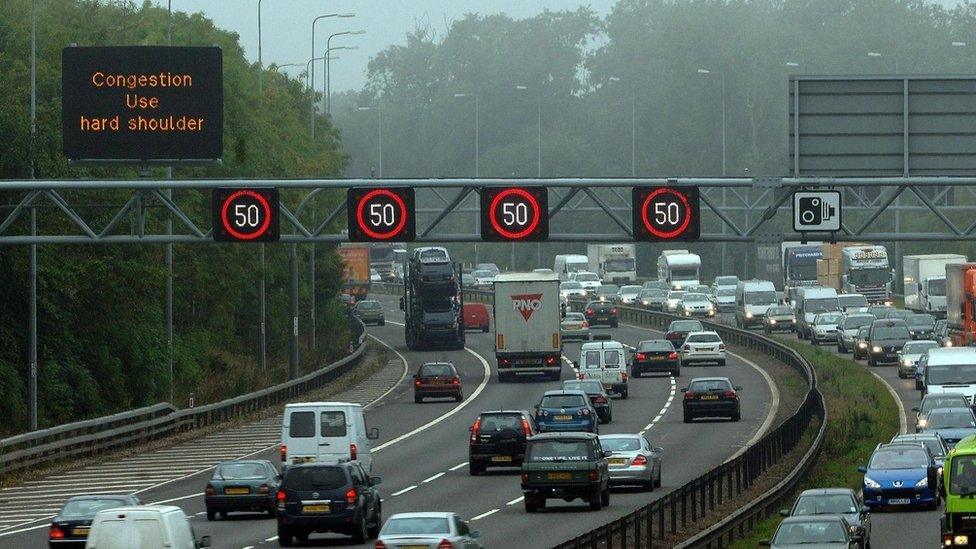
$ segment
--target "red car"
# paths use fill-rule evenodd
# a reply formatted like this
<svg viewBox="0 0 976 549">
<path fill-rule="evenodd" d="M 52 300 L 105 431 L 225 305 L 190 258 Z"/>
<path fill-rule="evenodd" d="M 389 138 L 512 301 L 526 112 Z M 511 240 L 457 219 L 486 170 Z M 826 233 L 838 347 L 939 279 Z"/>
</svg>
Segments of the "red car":
<svg viewBox="0 0 976 549">
<path fill-rule="evenodd" d="M 483 332 L 489 332 L 489 313 L 487 307 L 481 303 L 465 303 L 463 307 L 463 320 L 465 329 L 479 329 Z"/>
<path fill-rule="evenodd" d="M 459 374 L 453 364 L 449 362 L 430 362 L 422 365 L 414 378 L 414 399 L 416 403 L 421 403 L 426 397 L 443 398 L 451 398 L 460 403 L 463 399 L 463 391 Z"/>
</svg>

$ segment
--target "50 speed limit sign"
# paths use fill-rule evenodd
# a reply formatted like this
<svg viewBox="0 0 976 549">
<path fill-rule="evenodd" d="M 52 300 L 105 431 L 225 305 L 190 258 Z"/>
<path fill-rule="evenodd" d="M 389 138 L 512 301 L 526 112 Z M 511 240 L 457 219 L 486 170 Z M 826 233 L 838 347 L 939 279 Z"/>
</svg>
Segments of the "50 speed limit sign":
<svg viewBox="0 0 976 549">
<path fill-rule="evenodd" d="M 215 241 L 220 242 L 271 242 L 278 241 L 280 236 L 279 223 L 279 209 L 278 192 L 276 188 L 218 188 L 213 191 L 212 198 L 213 228 L 212 234 Z"/>
<path fill-rule="evenodd" d="M 398 242 L 414 241 L 416 234 L 416 224 L 414 206 L 415 199 L 413 188 L 351 188 L 347 193 L 347 218 L 350 241 L 357 242 L 381 241 Z"/>
</svg>

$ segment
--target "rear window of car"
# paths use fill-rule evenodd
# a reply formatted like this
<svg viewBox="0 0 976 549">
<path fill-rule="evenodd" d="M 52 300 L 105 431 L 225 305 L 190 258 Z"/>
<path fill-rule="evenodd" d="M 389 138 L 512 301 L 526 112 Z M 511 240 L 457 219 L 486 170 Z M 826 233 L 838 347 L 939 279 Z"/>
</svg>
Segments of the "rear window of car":
<svg viewBox="0 0 976 549">
<path fill-rule="evenodd" d="M 672 324 L 671 331 L 694 331 L 701 330 L 704 326 L 698 321 L 676 321 Z"/>
<path fill-rule="evenodd" d="M 321 436 L 326 437 L 345 437 L 347 433 L 346 424 L 346 417 L 344 411 L 326 411 L 321 413 L 320 422 L 321 420 Z"/>
<path fill-rule="evenodd" d="M 561 408 L 580 407 L 585 405 L 584 397 L 577 395 L 551 395 L 543 397 L 540 406 L 544 408 Z"/>
<path fill-rule="evenodd" d="M 614 368 L 619 366 L 620 362 L 620 354 L 616 351 L 604 351 L 604 363 L 605 367 L 609 367 Z"/>
<path fill-rule="evenodd" d="M 694 393 L 714 391 L 722 391 L 731 389 L 731 384 L 725 380 L 700 380 L 692 382 L 689 388 L 689 391 Z"/>
<path fill-rule="evenodd" d="M 291 467 L 286 471 L 282 486 L 287 489 L 294 489 L 313 488 L 323 490 L 329 490 L 341 488 L 347 484 L 346 471 L 341 467 L 333 466 L 315 467 Z"/>
<path fill-rule="evenodd" d="M 380 309 L 381 307 L 380 303 L 375 301 L 362 301 L 357 305 L 357 309 L 367 310 L 371 310 Z"/>
<path fill-rule="evenodd" d="M 721 338 L 715 334 L 692 334 L 686 339 L 686 343 L 717 343 L 721 342 Z"/>
<path fill-rule="evenodd" d="M 310 411 L 304 411 L 300 412 L 291 412 L 289 424 L 289 438 L 307 438 L 314 437 L 315 431 L 314 412 Z"/>
<path fill-rule="evenodd" d="M 663 350 L 670 351 L 674 349 L 673 345 L 669 342 L 664 340 L 651 340 L 638 343 L 638 351 L 661 351 Z"/>
<path fill-rule="evenodd" d="M 241 463 L 228 463 L 218 466 L 214 473 L 214 478 L 218 479 L 227 480 L 262 479 L 267 477 L 268 471 L 264 465 L 259 463 Z"/>
<path fill-rule="evenodd" d="M 422 376 L 435 376 L 450 377 L 454 375 L 452 367 L 446 364 L 427 364 L 422 366 L 420 374 Z"/>
<path fill-rule="evenodd" d="M 447 519 L 438 517 L 415 517 L 413 518 L 396 518 L 390 519 L 382 529 L 381 536 L 406 535 L 423 535 L 450 534 L 450 527 Z"/>
<path fill-rule="evenodd" d="M 589 350 L 584 353 L 584 368 L 600 368 L 600 351 L 596 350 Z"/>
<path fill-rule="evenodd" d="M 520 430 L 522 427 L 522 417 L 518 414 L 483 414 L 480 418 L 479 429 L 486 431 L 490 431 L 510 429 Z"/>
<path fill-rule="evenodd" d="M 128 503 L 120 499 L 100 499 L 88 499 L 69 501 L 60 512 L 61 517 L 86 516 L 92 516 L 104 509 L 109 509 L 128 505 Z"/>
<path fill-rule="evenodd" d="M 587 461 L 592 459 L 591 452 L 591 445 L 588 441 L 582 440 L 546 440 L 542 441 L 534 441 L 529 444 L 526 451 L 526 458 L 528 461 L 543 462 L 548 461 L 552 462 L 563 461 Z"/>
<path fill-rule="evenodd" d="M 641 449 L 641 444 L 639 439 L 630 437 L 632 438 L 609 438 L 605 439 L 601 438 L 601 445 L 604 450 L 615 452 L 636 451 Z"/>
<path fill-rule="evenodd" d="M 581 313 L 567 313 L 564 319 L 566 321 L 581 322 L 585 320 L 585 316 Z"/>
<path fill-rule="evenodd" d="M 586 392 L 588 394 L 597 394 L 602 392 L 602 383 L 598 381 L 590 381 L 586 380 L 584 381 L 568 381 L 564 382 L 563 387 L 564 390 L 578 390 Z"/>
</svg>

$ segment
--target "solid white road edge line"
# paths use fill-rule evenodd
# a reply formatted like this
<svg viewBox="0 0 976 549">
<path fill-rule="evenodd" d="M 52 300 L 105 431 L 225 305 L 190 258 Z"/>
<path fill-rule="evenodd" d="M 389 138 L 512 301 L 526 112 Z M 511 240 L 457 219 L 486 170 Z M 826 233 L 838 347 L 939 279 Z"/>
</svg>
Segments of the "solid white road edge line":
<svg viewBox="0 0 976 549">
<path fill-rule="evenodd" d="M 370 338 L 390 350 L 397 355 L 403 365 L 403 372 L 397 382 L 389 389 L 377 398 L 365 405 L 364 410 L 383 400 L 387 396 L 399 387 L 408 374 L 409 370 L 408 362 L 403 355 L 391 346 L 377 338 L 371 334 L 367 334 Z"/>
<path fill-rule="evenodd" d="M 899 434 L 908 434 L 907 418 L 907 414 L 902 400 L 892 386 L 881 376 L 875 372 L 869 369 L 868 372 L 882 383 L 886 388 L 896 403 L 899 413 Z"/>
</svg>

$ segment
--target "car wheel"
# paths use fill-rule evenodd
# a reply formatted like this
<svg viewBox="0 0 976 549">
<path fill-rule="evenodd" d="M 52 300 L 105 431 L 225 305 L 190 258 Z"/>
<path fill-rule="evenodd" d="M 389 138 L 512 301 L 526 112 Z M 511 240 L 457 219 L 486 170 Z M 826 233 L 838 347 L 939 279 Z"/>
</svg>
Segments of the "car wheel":
<svg viewBox="0 0 976 549">
<path fill-rule="evenodd" d="M 355 528 L 356 528 L 352 535 L 352 541 L 357 544 L 363 544 L 368 538 L 365 516 L 361 516 Z"/>
<path fill-rule="evenodd" d="M 628 391 L 626 388 L 622 390 L 621 394 L 621 398 L 623 399 L 627 399 L 628 397 Z"/>
<path fill-rule="evenodd" d="M 607 414 L 606 423 L 611 423 L 612 421 L 612 410 L 608 410 Z"/>
<path fill-rule="evenodd" d="M 871 367 L 875 367 L 876 365 L 875 361 L 871 358 L 868 358 L 868 366 Z"/>
<path fill-rule="evenodd" d="M 656 475 L 654 482 L 655 487 L 661 487 L 662 485 L 662 474 L 659 466 L 657 477 Z"/>
<path fill-rule="evenodd" d="M 463 394 L 460 392 L 458 392 L 454 397 L 456 402 L 462 402 L 463 400 Z"/>
<path fill-rule="evenodd" d="M 680 369 L 676 369 L 672 371 L 671 374 L 674 377 L 680 377 Z"/>
<path fill-rule="evenodd" d="M 719 366 L 726 366 L 726 359 L 723 359 L 718 362 Z"/>
<path fill-rule="evenodd" d="M 382 321 L 379 321 L 378 325 L 381 326 L 385 326 L 385 320 L 380 320 Z"/>
<path fill-rule="evenodd" d="M 601 492 L 600 498 L 600 502 L 602 507 L 608 507 L 610 504 L 610 490 L 609 485 Z"/>
<path fill-rule="evenodd" d="M 266 510 L 266 511 L 269 517 L 271 518 L 275 518 L 276 516 L 276 511 L 274 506 L 270 507 Z"/>
<path fill-rule="evenodd" d="M 278 536 L 278 540 L 279 546 L 284 547 L 291 547 L 293 544 L 293 536 L 291 531 L 283 527 L 279 526 L 277 530 Z"/>
<path fill-rule="evenodd" d="M 641 377 L 641 373 L 639 369 L 635 366 L 632 366 L 631 369 L 631 374 L 630 374 L 632 378 L 637 378 Z"/>
<path fill-rule="evenodd" d="M 415 395 L 414 398 L 414 402 L 417 403 L 422 403 L 423 399 L 423 397 L 418 395 Z"/>
<path fill-rule="evenodd" d="M 618 322 L 614 322 L 612 323 L 611 324 L 611 328 L 615 329 L 618 328 L 619 324 Z"/>
<path fill-rule="evenodd" d="M 524 499 L 524 506 L 527 513 L 533 513 L 537 512 L 540 506 L 537 501 L 535 497 L 531 497 L 527 495 Z"/>
<path fill-rule="evenodd" d="M 589 504 L 589 509 L 594 511 L 598 511 L 602 509 L 602 492 L 597 489 L 591 497 Z"/>
<path fill-rule="evenodd" d="M 691 423 L 691 422 L 693 418 L 694 417 L 687 413 L 684 413 L 683 416 L 683 422 L 686 423 Z"/>
<path fill-rule="evenodd" d="M 216 518 L 216 512 L 212 510 L 208 509 L 206 511 L 206 516 L 208 521 L 214 521 Z"/>
<path fill-rule="evenodd" d="M 373 526 L 367 527 L 367 534 L 370 539 L 374 539 L 378 537 L 380 531 L 383 523 L 382 518 L 382 513 L 380 508 L 378 508 L 375 514 Z"/>
<path fill-rule="evenodd" d="M 740 421 L 741 417 L 741 411 L 737 409 L 732 417 L 732 422 L 736 422 Z"/>
<path fill-rule="evenodd" d="M 469 474 L 472 476 L 478 476 L 484 472 L 484 467 L 480 464 L 474 461 L 469 461 Z"/>
<path fill-rule="evenodd" d="M 811 337 L 811 344 L 815 346 L 819 346 L 819 341 L 815 338 Z"/>
</svg>

